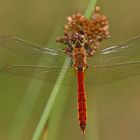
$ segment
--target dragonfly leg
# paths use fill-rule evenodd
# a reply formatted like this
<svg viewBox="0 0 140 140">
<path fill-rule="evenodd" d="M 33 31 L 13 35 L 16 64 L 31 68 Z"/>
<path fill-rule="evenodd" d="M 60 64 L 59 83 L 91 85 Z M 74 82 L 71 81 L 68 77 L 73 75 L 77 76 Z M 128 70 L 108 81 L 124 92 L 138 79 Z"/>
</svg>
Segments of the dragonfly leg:
<svg viewBox="0 0 140 140">
<path fill-rule="evenodd" d="M 68 47 L 63 49 L 64 53 L 71 57 L 72 57 L 72 48 Z"/>
</svg>

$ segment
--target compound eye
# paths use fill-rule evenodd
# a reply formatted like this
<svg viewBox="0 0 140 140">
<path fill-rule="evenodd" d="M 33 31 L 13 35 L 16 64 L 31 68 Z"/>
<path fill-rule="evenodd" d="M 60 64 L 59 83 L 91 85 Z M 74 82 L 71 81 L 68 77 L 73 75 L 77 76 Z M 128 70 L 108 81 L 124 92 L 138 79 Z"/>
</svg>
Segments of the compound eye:
<svg viewBox="0 0 140 140">
<path fill-rule="evenodd" d="M 72 46 L 76 43 L 75 42 L 74 40 L 71 40 L 71 44 Z"/>
<path fill-rule="evenodd" d="M 84 43 L 84 39 L 81 39 L 81 43 Z"/>
<path fill-rule="evenodd" d="M 85 40 L 83 39 L 80 40 L 81 45 L 84 45 L 85 44 Z"/>
</svg>

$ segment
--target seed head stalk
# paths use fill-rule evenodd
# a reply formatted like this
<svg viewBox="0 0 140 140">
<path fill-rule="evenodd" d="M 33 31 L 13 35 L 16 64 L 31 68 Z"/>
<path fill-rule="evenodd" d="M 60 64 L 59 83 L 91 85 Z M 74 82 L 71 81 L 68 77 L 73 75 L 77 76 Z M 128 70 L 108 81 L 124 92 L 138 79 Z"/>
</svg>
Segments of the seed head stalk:
<svg viewBox="0 0 140 140">
<path fill-rule="evenodd" d="M 64 79 L 65 75 L 67 71 L 68 70 L 63 70 L 63 68 L 60 72 L 60 73 L 57 80 L 56 79 L 56 84 L 55 84 L 50 97 L 46 105 L 41 117 L 39 121 L 36 129 L 33 135 L 32 140 L 39 140 L 41 135 L 42 134 L 46 124 L 48 121 L 52 111 L 54 104 L 56 104 L 55 101 L 57 101 L 57 97 L 59 96 L 57 96 L 59 93 L 59 91 L 61 87 L 62 82 Z M 92 14 L 94 8 L 97 1 L 98 0 L 89 0 L 89 2 L 84 15 L 86 16 L 84 17 L 90 18 Z M 66 59 L 64 65 L 66 68 L 69 64 L 70 60 L 68 59 Z M 56 134 L 52 133 L 50 133 L 54 135 Z"/>
</svg>

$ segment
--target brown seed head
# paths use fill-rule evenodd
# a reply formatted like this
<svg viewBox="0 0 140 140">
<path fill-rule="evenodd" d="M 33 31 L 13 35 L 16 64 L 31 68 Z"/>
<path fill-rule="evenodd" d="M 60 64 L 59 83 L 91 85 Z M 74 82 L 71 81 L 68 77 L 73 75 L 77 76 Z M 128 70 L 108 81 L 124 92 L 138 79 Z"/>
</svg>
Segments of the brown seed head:
<svg viewBox="0 0 140 140">
<path fill-rule="evenodd" d="M 92 17 L 91 19 L 87 19 L 85 16 L 80 13 L 75 14 L 71 16 L 67 17 L 67 22 L 64 27 L 64 32 L 63 37 L 61 37 L 57 38 L 57 41 L 64 44 L 68 45 L 69 47 L 73 47 L 74 44 L 76 40 L 78 40 L 83 44 L 85 48 L 90 48 L 91 50 L 95 50 L 96 47 L 96 49 L 101 45 L 99 45 L 100 43 L 102 40 L 107 38 L 110 37 L 109 30 L 109 25 L 107 17 L 105 15 L 101 15 L 100 12 L 100 8 L 96 6 L 93 12 Z M 96 45 L 97 43 L 98 45 Z"/>
</svg>

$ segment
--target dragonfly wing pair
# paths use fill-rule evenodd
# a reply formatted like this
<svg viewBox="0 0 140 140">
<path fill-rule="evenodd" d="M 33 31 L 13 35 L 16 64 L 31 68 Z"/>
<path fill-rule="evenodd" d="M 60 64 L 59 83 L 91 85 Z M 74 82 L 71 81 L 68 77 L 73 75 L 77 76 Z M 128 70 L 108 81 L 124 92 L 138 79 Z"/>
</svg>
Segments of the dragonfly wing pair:
<svg viewBox="0 0 140 140">
<path fill-rule="evenodd" d="M 87 84 L 91 84 L 91 80 L 93 80 L 92 84 L 95 85 L 93 84 L 99 85 L 109 83 L 114 81 L 123 79 L 131 76 L 135 76 L 139 74 L 140 74 L 140 35 L 129 40 L 123 42 L 117 45 L 114 45 L 110 47 L 105 48 L 98 50 L 93 59 L 89 59 L 88 65 L 89 63 L 89 69 L 86 76 L 87 80 Z"/>
<path fill-rule="evenodd" d="M 110 82 L 123 79 L 128 77 L 130 76 L 134 76 L 140 74 L 140 36 L 135 37 L 129 40 L 113 46 L 101 49 L 99 49 L 93 57 L 88 60 L 89 69 L 87 69 L 86 74 L 86 78 L 85 83 L 89 85 L 98 85 L 110 83 Z M 55 82 L 56 78 L 58 75 L 60 70 L 69 68 L 69 66 L 67 67 L 62 67 L 64 60 L 67 56 L 61 51 L 56 50 L 49 48 L 20 39 L 15 37 L 3 37 L 1 38 L 0 39 L 0 45 L 6 48 L 11 51 L 19 54 L 22 55 L 28 59 L 32 61 L 33 60 L 38 60 L 40 56 L 41 58 L 42 56 L 45 61 L 45 66 L 29 65 L 11 65 L 5 66 L 1 68 L 1 71 L 12 74 L 17 75 L 19 75 L 31 78 L 35 78 L 41 80 L 45 80 L 51 82 Z M 69 71 L 67 76 L 65 77 L 69 78 L 72 77 L 72 72 Z"/>
<path fill-rule="evenodd" d="M 29 78 L 34 78 L 36 79 L 48 81 L 50 83 L 55 83 L 57 77 L 63 65 L 64 61 L 67 56 L 61 50 L 57 50 L 42 46 L 42 45 L 31 43 L 33 42 L 26 41 L 22 39 L 15 37 L 10 36 L 0 37 L 0 47 L 3 47 L 12 52 L 24 57 L 31 62 L 31 65 L 11 65 L 1 66 L 0 71 L 6 73 L 8 73 L 14 75 L 21 76 Z M 39 61 L 40 58 L 42 62 L 43 61 L 43 66 L 42 64 L 39 66 L 35 64 Z M 66 70 L 66 67 L 65 68 Z"/>
</svg>

